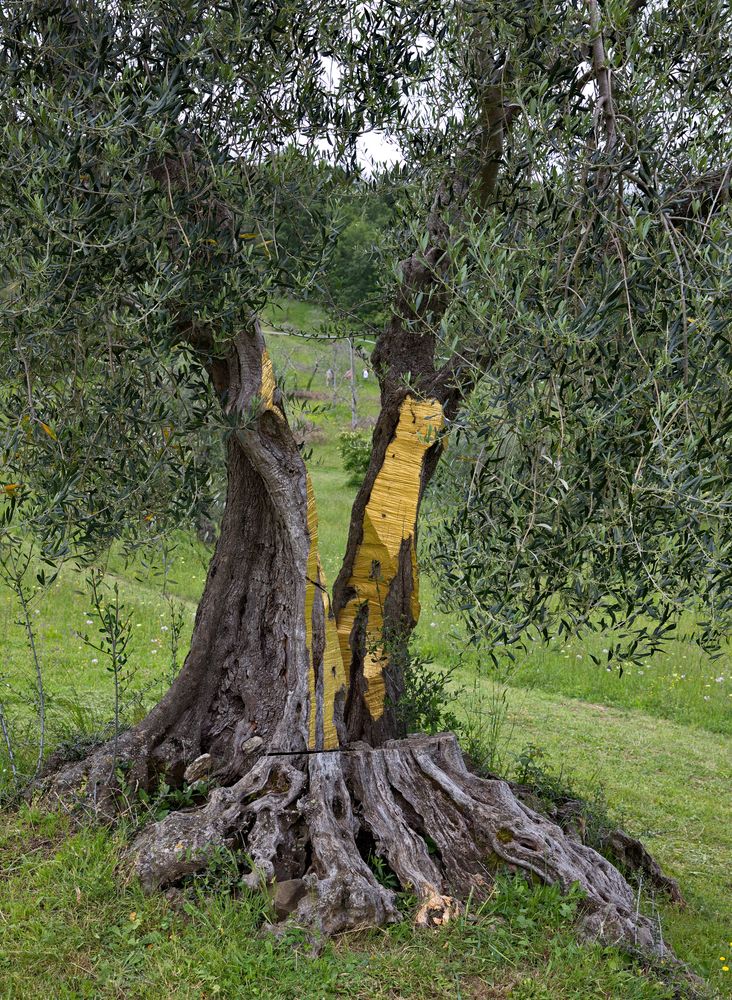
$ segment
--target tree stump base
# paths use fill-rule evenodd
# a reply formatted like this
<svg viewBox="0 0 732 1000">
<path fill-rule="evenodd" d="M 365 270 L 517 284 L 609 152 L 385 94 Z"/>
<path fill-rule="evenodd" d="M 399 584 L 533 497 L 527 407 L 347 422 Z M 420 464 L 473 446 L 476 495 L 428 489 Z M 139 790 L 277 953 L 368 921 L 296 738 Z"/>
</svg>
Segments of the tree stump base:
<svg viewBox="0 0 732 1000">
<path fill-rule="evenodd" d="M 423 926 L 441 925 L 461 910 L 465 900 L 486 898 L 498 873 L 508 871 L 567 890 L 576 883 L 584 894 L 578 927 L 583 935 L 655 956 L 670 955 L 651 921 L 638 912 L 633 890 L 617 869 L 599 853 L 569 836 L 555 823 L 523 803 L 503 779 L 477 777 L 467 769 L 454 734 L 434 736 L 415 735 L 374 747 L 359 742 L 335 751 L 281 754 L 261 752 L 246 774 L 232 785 L 212 789 L 204 806 L 174 812 L 145 828 L 132 843 L 128 856 L 146 891 L 173 885 L 187 875 L 207 868 L 217 847 L 245 851 L 251 867 L 241 878 L 248 888 L 270 886 L 276 913 L 325 936 L 355 929 L 384 925 L 401 919 L 395 890 L 380 883 L 369 863 L 376 856 L 393 873 L 401 888 L 417 897 L 415 922 Z M 108 789 L 91 788 L 87 780 L 86 799 L 108 807 L 114 794 Z M 56 775 L 52 787 L 57 794 L 72 776 L 67 770 L 65 781 Z M 132 762 L 128 774 L 143 771 L 140 760 Z"/>
</svg>

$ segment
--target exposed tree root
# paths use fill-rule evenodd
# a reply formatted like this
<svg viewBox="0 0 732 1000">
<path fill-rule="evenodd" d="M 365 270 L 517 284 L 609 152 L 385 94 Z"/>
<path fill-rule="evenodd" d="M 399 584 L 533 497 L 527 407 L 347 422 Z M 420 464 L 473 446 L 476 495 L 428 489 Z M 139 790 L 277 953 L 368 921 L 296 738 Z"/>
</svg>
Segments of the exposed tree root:
<svg viewBox="0 0 732 1000">
<path fill-rule="evenodd" d="M 609 855 L 626 874 L 634 873 L 644 880 L 646 885 L 665 894 L 678 906 L 685 906 L 685 901 L 677 880 L 665 874 L 658 863 L 641 842 L 620 828 L 606 827 L 594 833 L 594 844 L 605 856 Z M 586 844 L 587 831 L 585 820 L 586 803 L 576 798 L 566 797 L 555 801 L 548 814 L 562 829 L 570 839 Z M 529 786 L 518 783 L 510 783 L 510 787 L 520 800 L 533 807 L 538 806 L 542 812 L 542 806 L 534 790 Z"/>
<path fill-rule="evenodd" d="M 442 924 L 461 909 L 461 899 L 486 897 L 498 871 L 507 870 L 567 889 L 576 882 L 585 894 L 579 928 L 584 934 L 652 954 L 666 953 L 650 921 L 638 913 L 633 890 L 610 862 L 521 801 L 503 780 L 478 778 L 467 769 L 454 735 L 433 736 L 414 736 L 375 748 L 359 742 L 339 751 L 304 754 L 263 754 L 237 784 L 213 789 L 205 806 L 173 813 L 142 831 L 130 849 L 133 865 L 147 890 L 174 883 L 189 873 L 206 868 L 216 846 L 244 849 L 252 866 L 242 879 L 250 887 L 274 883 L 275 909 L 322 935 L 397 921 L 396 892 L 380 883 L 368 863 L 369 852 L 382 858 L 402 887 L 418 897 L 417 924 Z"/>
<path fill-rule="evenodd" d="M 52 754 L 47 761 L 40 780 L 43 797 L 50 803 L 58 802 L 79 804 L 92 813 L 95 819 L 102 822 L 112 822 L 119 814 L 123 792 L 118 782 L 118 772 L 121 767 L 127 769 L 126 780 L 130 787 L 146 786 L 148 781 L 150 752 L 149 744 L 131 729 L 92 750 L 81 760 L 68 761 L 65 757 Z"/>
<path fill-rule="evenodd" d="M 625 871 L 634 871 L 640 873 L 652 887 L 666 893 L 677 905 L 685 906 L 685 901 L 677 880 L 665 874 L 658 863 L 639 840 L 635 839 L 618 827 L 604 833 L 600 839 L 601 848 L 612 855 Z"/>
</svg>

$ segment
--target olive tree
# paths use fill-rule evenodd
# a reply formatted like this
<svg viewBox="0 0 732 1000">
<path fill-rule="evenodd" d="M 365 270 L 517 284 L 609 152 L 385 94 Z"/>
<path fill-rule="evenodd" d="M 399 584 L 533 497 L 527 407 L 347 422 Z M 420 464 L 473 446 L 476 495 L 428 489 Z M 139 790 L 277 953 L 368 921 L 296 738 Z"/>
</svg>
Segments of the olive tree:
<svg viewBox="0 0 732 1000">
<path fill-rule="evenodd" d="M 618 869 L 521 801 L 504 781 L 471 773 L 453 736 L 406 735 L 397 708 L 404 686 L 405 647 L 418 616 L 417 526 L 420 504 L 444 449 L 444 437 L 481 373 L 553 336 L 520 320 L 549 278 L 540 267 L 534 287 L 520 268 L 521 253 L 556 223 L 566 232 L 567 318 L 558 315 L 557 336 L 583 324 L 571 278 L 602 231 L 606 256 L 614 257 L 615 212 L 624 220 L 633 198 L 689 192 L 695 135 L 705 138 L 720 97 L 703 99 L 688 81 L 699 61 L 678 45 L 679 24 L 701 24 L 712 45 L 714 11 L 657 7 L 526 3 L 509 11 L 490 4 L 330 4 L 326 13 L 295 3 L 95 3 L 43 0 L 3 11 L 3 336 L 12 429 L 7 450 L 12 494 L 28 492 L 28 511 L 49 536 L 49 554 L 114 536 L 123 513 L 142 522 L 187 497 L 161 470 L 175 463 L 174 441 L 203 419 L 226 439 L 227 503 L 184 667 L 166 694 L 143 721 L 77 763 L 51 762 L 46 794 L 82 798 L 104 816 L 114 815 L 122 789 L 207 779 L 211 790 L 196 809 L 174 812 L 143 830 L 131 847 L 132 862 L 147 888 L 169 883 L 205 866 L 217 845 L 243 847 L 249 860 L 243 883 L 287 882 L 295 918 L 329 932 L 398 918 L 394 892 L 377 881 L 365 859 L 375 851 L 419 900 L 417 922 L 442 922 L 505 867 L 585 892 L 585 927 L 608 938 L 662 949 Z M 327 138 L 340 158 L 352 157 L 357 134 L 377 124 L 395 133 L 414 172 L 412 245 L 395 267 L 389 315 L 372 354 L 382 396 L 368 470 L 353 506 L 344 563 L 329 595 L 318 556 L 316 500 L 256 314 L 282 278 L 276 248 L 278 144 Z M 634 108 L 626 124 L 621 88 L 611 91 L 615 64 L 626 72 L 629 100 L 647 98 L 656 134 L 639 141 Z M 668 174 L 645 176 L 644 158 L 649 142 L 675 150 Z M 167 400 L 184 392 L 192 404 L 183 425 L 171 425 Z M 318 247 L 308 245 L 297 279 L 317 271 Z M 678 78 L 695 99 L 679 111 L 672 84 Z M 561 197 L 564 214 L 544 216 L 535 206 Z M 600 303 L 613 303 L 621 294 L 598 280 Z M 34 510 L 31 493 L 53 498 Z"/>
</svg>

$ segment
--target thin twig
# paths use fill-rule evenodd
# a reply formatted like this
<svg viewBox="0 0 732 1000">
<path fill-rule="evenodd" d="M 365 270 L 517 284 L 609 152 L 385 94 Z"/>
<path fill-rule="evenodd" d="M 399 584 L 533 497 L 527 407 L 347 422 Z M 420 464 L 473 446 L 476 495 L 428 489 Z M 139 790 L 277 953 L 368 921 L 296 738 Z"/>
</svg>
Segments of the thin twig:
<svg viewBox="0 0 732 1000">
<path fill-rule="evenodd" d="M 688 386 L 689 367 L 688 332 L 689 325 L 687 309 L 684 268 L 676 245 L 671 226 L 665 212 L 661 211 L 660 215 L 669 240 L 678 269 L 681 298 L 681 307 L 683 326 L 682 340 L 683 344 L 683 380 L 684 386 Z"/>
<path fill-rule="evenodd" d="M 605 153 L 611 153 L 616 143 L 617 124 L 612 91 L 612 82 L 611 71 L 607 63 L 603 34 L 601 28 L 601 15 L 598 0 L 588 0 L 592 38 L 591 42 L 592 60 L 599 94 L 598 109 L 602 111 L 605 131 Z"/>
<path fill-rule="evenodd" d="M 45 691 L 41 666 L 36 645 L 32 621 L 22 582 L 22 574 L 18 573 L 17 561 L 14 553 L 10 557 L 12 561 L 13 570 L 15 574 L 13 582 L 22 610 L 27 634 L 35 671 L 39 710 L 39 746 L 34 777 L 39 774 L 42 766 L 45 748 Z"/>
<path fill-rule="evenodd" d="M 7 723 L 3 704 L 0 700 L 0 726 L 6 746 L 13 779 L 16 790 L 18 787 L 18 777 L 11 737 Z"/>
</svg>

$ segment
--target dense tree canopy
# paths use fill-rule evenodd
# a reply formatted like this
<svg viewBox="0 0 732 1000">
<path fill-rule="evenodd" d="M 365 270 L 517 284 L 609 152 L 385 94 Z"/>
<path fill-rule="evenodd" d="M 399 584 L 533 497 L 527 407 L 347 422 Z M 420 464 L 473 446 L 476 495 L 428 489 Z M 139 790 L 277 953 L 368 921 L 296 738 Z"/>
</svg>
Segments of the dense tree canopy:
<svg viewBox="0 0 732 1000">
<path fill-rule="evenodd" d="M 415 171 L 404 216 L 414 221 L 444 172 L 461 172 L 479 127 L 475 30 L 494 14 L 489 5 L 415 6 L 401 19 L 380 6 L 362 8 L 349 35 L 341 9 L 315 15 L 282 6 L 95 6 L 37 3 L 8 11 L 4 35 L 3 245 L 7 485 L 22 484 L 15 497 L 50 498 L 34 511 L 53 547 L 96 545 L 126 523 L 165 530 L 172 518 L 207 503 L 206 468 L 196 468 L 201 423 L 217 417 L 200 363 L 276 288 L 303 289 L 368 322 L 383 312 L 373 251 L 389 221 L 389 188 L 349 183 L 343 172 L 309 162 L 307 151 L 271 155 L 297 133 L 303 143 L 325 135 L 348 157 L 363 126 L 392 124 Z M 728 589 L 722 535 L 726 513 L 727 355 L 730 130 L 724 96 L 731 58 L 721 30 L 727 8 L 709 5 L 521 8 L 490 21 L 494 68 L 514 119 L 494 206 L 488 219 L 458 212 L 446 281 L 451 301 L 434 328 L 446 359 L 455 347 L 481 389 L 463 421 L 478 432 L 479 473 L 469 473 L 469 519 L 450 522 L 447 552 L 462 555 L 444 579 L 473 594 L 477 634 L 495 617 L 504 642 L 531 620 L 539 624 L 560 589 L 578 620 L 602 604 L 621 614 L 665 594 L 671 606 L 705 590 L 719 626 Z M 424 102 L 418 113 L 398 93 L 411 88 Z M 341 76 L 323 73 L 324 52 L 342 68 Z M 660 524 L 669 541 L 661 552 L 653 543 Z M 472 31 L 472 56 L 458 49 Z M 480 589 L 501 577 L 496 594 Z"/>
<path fill-rule="evenodd" d="M 466 613 L 471 636 L 490 650 L 530 636 L 572 635 L 586 627 L 616 628 L 606 656 L 616 665 L 648 654 L 672 634 L 683 609 L 693 612 L 695 637 L 712 648 L 731 630 L 730 515 L 732 500 L 730 363 L 732 130 L 724 94 L 729 86 L 732 52 L 721 26 L 730 14 L 727 4 L 653 5 L 593 4 L 552 10 L 536 45 L 513 51 L 507 62 L 505 92 L 517 108 L 493 213 L 467 222 L 457 238 L 450 305 L 442 321 L 443 342 L 457 346 L 478 387 L 455 425 L 451 460 L 441 466 L 430 551 L 446 603 Z"/>
<path fill-rule="evenodd" d="M 48 551 L 93 550 L 136 522 L 164 530 L 177 515 L 205 501 L 205 487 L 192 460 L 202 419 L 218 421 L 204 370 L 275 288 L 308 288 L 332 240 L 331 225 L 317 218 L 317 199 L 287 201 L 282 192 L 292 188 L 315 140 L 328 136 L 337 158 L 349 162 L 357 135 L 392 114 L 402 80 L 420 75 L 413 48 L 415 34 L 432 20 L 428 8 L 403 19 L 388 9 L 354 11 L 349 3 L 312 11 L 300 4 L 102 3 L 91 5 L 41 0 L 4 9 L 1 46 L 3 110 L 1 200 L 3 227 L 3 448 L 8 490 L 47 537 Z M 298 223 L 310 235 L 278 253 L 278 230 Z M 295 140 L 304 148 L 302 154 L 272 155 Z M 335 59 L 343 70 L 336 84 L 323 61 Z"/>
</svg>

